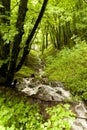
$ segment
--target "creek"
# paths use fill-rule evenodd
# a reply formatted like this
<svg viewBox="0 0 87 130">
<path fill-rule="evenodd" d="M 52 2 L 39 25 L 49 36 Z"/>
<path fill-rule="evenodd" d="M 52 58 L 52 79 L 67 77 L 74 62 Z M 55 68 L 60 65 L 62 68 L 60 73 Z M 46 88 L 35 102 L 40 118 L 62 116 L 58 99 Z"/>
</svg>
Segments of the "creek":
<svg viewBox="0 0 87 130">
<path fill-rule="evenodd" d="M 66 103 L 71 100 L 71 96 L 70 91 L 65 90 L 64 85 L 60 82 L 54 81 L 48 82 L 48 79 L 45 77 L 42 78 L 42 81 L 36 80 L 35 77 L 30 77 L 32 78 L 24 78 L 22 83 L 16 85 L 17 89 L 22 92 L 29 96 L 30 97 L 36 98 L 42 101 L 48 102 L 52 103 L 51 102 L 61 103 L 66 101 Z M 74 122 L 70 122 L 71 126 L 72 126 L 72 130 L 87 130 L 87 108 L 84 102 L 83 101 L 75 102 L 71 101 L 73 102 L 70 102 L 71 108 L 71 109 L 76 115 L 75 121 Z M 42 77 L 44 72 L 43 73 L 43 68 L 41 59 L 38 57 L 39 64 L 41 65 L 41 66 L 38 71 L 39 76 Z"/>
</svg>

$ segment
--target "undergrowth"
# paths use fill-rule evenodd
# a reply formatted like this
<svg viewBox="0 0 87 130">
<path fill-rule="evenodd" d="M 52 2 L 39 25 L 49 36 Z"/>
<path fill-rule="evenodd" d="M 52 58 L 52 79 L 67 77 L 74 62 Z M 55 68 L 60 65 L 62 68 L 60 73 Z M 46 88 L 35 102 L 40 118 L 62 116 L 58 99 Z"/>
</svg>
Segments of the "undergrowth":
<svg viewBox="0 0 87 130">
<path fill-rule="evenodd" d="M 39 65 L 37 57 L 37 52 L 32 50 L 31 50 L 30 54 L 26 57 L 25 62 L 21 69 L 15 74 L 15 79 L 18 79 L 16 80 L 21 81 L 24 77 L 28 77 L 28 78 L 32 75 L 30 74 L 35 74 L 36 71 L 39 67 Z"/>
<path fill-rule="evenodd" d="M 21 66 L 23 67 L 16 73 L 16 77 L 18 74 L 18 76 L 23 78 L 24 77 L 29 77 L 33 72 L 34 74 L 34 70 L 33 69 L 29 67 L 24 65 L 25 66 Z"/>
<path fill-rule="evenodd" d="M 87 44 L 83 40 L 80 44 L 76 44 L 72 49 L 66 48 L 60 51 L 61 52 L 56 52 L 56 54 L 55 55 L 51 55 L 47 54 L 49 55 L 44 59 L 46 60 L 45 75 L 46 76 L 50 79 L 48 80 L 58 80 L 65 84 L 66 88 L 70 89 L 73 95 L 76 95 L 83 99 L 87 100 Z"/>
<path fill-rule="evenodd" d="M 25 96 L 22 96 L 16 92 L 15 92 L 10 89 L 11 90 L 6 90 L 6 88 L 2 91 L 0 91 L 0 130 L 35 130 L 39 128 L 42 121 L 42 118 L 40 114 L 39 115 L 39 110 L 38 105 L 34 104 L 35 105 L 30 105 L 30 103 L 26 100 L 27 99 L 23 97 Z"/>
<path fill-rule="evenodd" d="M 73 117 L 74 115 L 69 109 L 69 105 L 58 105 L 54 107 L 50 108 L 46 108 L 48 109 L 46 110 L 50 116 L 50 118 L 46 121 L 45 122 L 40 113 L 40 109 L 38 104 L 32 104 L 32 106 L 29 102 L 29 96 L 28 98 L 20 93 L 15 91 L 13 91 L 13 89 L 6 88 L 2 87 L 1 89 L 0 87 L 0 130 L 61 130 L 65 129 L 66 130 L 70 130 L 71 127 L 70 126 L 69 122 L 70 120 L 73 121 Z"/>
</svg>

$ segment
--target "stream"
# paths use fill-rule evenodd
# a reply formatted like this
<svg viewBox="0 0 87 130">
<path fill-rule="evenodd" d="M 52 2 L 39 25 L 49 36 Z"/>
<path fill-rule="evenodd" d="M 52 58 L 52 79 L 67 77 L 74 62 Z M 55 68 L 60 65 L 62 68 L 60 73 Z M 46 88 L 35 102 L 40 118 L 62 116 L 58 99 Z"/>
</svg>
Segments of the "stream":
<svg viewBox="0 0 87 130">
<path fill-rule="evenodd" d="M 36 98 L 42 101 L 48 102 L 49 101 L 50 103 L 53 102 L 61 103 L 65 101 L 67 101 L 66 104 L 70 99 L 71 101 L 71 96 L 70 91 L 65 90 L 64 85 L 60 82 L 54 81 L 48 82 L 48 79 L 45 77 L 42 78 L 42 81 L 37 80 L 36 81 L 34 77 L 29 77 L 31 78 L 23 78 L 23 82 L 19 84 L 16 85 L 17 89 L 22 92 L 26 94 L 27 96 Z M 83 101 L 75 102 L 72 101 L 72 103 L 70 103 L 71 107 L 71 110 L 76 114 L 76 118 L 74 122 L 70 122 L 70 123 L 72 127 L 72 129 L 70 130 L 87 130 L 87 107 Z M 40 69 L 39 67 L 38 73 L 40 76 L 41 77 L 42 77 L 44 72 L 43 71 L 43 67 L 41 67 Z M 42 64 L 42 62 L 40 58 L 38 56 L 38 61 L 41 66 Z"/>
</svg>

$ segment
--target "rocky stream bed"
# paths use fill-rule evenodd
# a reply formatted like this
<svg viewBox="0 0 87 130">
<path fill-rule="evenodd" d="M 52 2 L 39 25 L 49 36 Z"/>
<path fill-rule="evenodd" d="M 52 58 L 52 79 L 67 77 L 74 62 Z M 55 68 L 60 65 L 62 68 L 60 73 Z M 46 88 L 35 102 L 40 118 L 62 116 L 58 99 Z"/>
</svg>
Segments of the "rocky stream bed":
<svg viewBox="0 0 87 130">
<path fill-rule="evenodd" d="M 42 78 L 42 81 L 38 80 L 35 79 L 34 74 L 33 77 L 29 78 L 24 78 L 22 83 L 21 81 L 21 83 L 16 85 L 16 88 L 23 93 L 25 93 L 29 98 L 30 100 L 31 98 L 31 103 L 37 103 L 39 104 L 41 109 L 41 113 L 45 119 L 45 120 L 49 118 L 49 117 L 46 112 L 45 109 L 47 107 L 49 107 L 54 106 L 58 104 L 62 104 L 66 103 L 70 104 L 71 108 L 70 106 L 71 111 L 75 113 L 76 115 L 75 121 L 74 122 L 70 122 L 70 123 L 72 127 L 72 129 L 70 130 L 87 130 L 87 104 L 84 103 L 86 102 L 80 101 L 76 102 L 72 100 L 72 98 L 70 92 L 70 91 L 65 90 L 64 86 L 61 82 L 57 81 L 54 81 L 48 82 L 48 79 L 45 77 Z M 39 68 L 38 73 L 39 76 L 42 77 L 44 72 L 43 73 L 43 68 L 41 59 L 37 56 L 38 60 L 39 63 L 41 67 Z"/>
<path fill-rule="evenodd" d="M 24 93 L 28 96 L 33 99 L 32 102 L 34 103 L 38 103 L 40 105 L 41 109 L 41 113 L 44 117 L 46 120 L 48 117 L 48 116 L 45 111 L 45 108 L 50 106 L 50 107 L 60 103 L 62 104 L 67 103 L 69 103 L 71 107 L 71 110 L 76 114 L 76 118 L 74 122 L 70 122 L 72 127 L 72 130 L 87 130 L 87 109 L 85 103 L 82 101 L 76 102 L 71 100 L 70 92 L 64 89 L 64 87 L 62 83 L 55 81 L 50 82 L 49 84 L 45 83 L 46 82 L 46 78 L 45 80 L 44 78 L 42 83 L 38 80 L 33 79 L 35 78 L 24 78 L 22 83 L 16 85 L 17 89 L 20 91 Z"/>
</svg>

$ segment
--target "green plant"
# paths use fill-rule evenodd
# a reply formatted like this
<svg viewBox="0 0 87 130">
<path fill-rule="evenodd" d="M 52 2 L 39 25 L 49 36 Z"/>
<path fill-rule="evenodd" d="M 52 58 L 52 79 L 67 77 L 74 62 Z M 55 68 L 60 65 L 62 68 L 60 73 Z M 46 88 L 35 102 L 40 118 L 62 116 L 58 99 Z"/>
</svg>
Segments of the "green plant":
<svg viewBox="0 0 87 130">
<path fill-rule="evenodd" d="M 55 56 L 51 55 L 50 55 L 46 58 L 44 59 L 46 60 L 45 75 L 46 76 L 50 79 L 48 80 L 58 80 L 64 83 L 66 88 L 71 90 L 71 93 L 74 95 L 76 95 L 83 99 L 87 100 L 87 96 L 86 98 L 87 92 L 87 63 L 86 65 L 87 59 L 87 45 L 85 41 L 80 41 L 80 45 L 79 43 L 75 45 L 72 49 L 66 48 L 62 50 L 61 51 L 56 53 Z"/>
<path fill-rule="evenodd" d="M 20 76 L 24 77 L 28 77 L 33 73 L 35 72 L 30 68 L 26 66 L 23 66 L 20 70 L 16 75 L 19 75 L 20 78 Z"/>
<path fill-rule="evenodd" d="M 0 130 L 57 130 L 62 130 L 64 127 L 66 130 L 70 130 L 70 124 L 68 122 L 73 119 L 74 115 L 69 109 L 69 105 L 68 104 L 62 105 L 58 105 L 54 107 L 45 109 L 50 116 L 48 120 L 46 121 L 45 121 L 40 113 L 39 105 L 37 104 L 32 104 L 32 106 L 29 102 L 29 96 L 28 98 L 25 96 L 17 92 L 11 90 L 13 89 L 9 88 L 11 89 L 7 88 L 7 89 L 3 87 L 4 88 L 0 88 Z"/>
<path fill-rule="evenodd" d="M 58 105 L 55 107 L 51 108 L 47 108 L 47 112 L 50 116 L 51 117 L 47 120 L 48 121 L 43 124 L 45 125 L 42 125 L 43 129 L 46 130 L 64 130 L 62 129 L 66 130 L 70 130 L 71 128 L 69 121 L 73 121 L 74 120 L 74 116 L 75 116 L 69 109 L 70 106 L 67 104 L 63 105 Z"/>
<path fill-rule="evenodd" d="M 39 108 L 37 104 L 33 105 L 30 105 L 29 102 L 24 99 L 24 97 L 22 98 L 18 98 L 18 96 L 13 91 L 11 94 L 11 91 L 7 91 L 6 93 L 2 93 L 2 91 L 0 91 L 0 128 L 3 130 L 35 130 L 40 128 L 42 121 L 43 120 L 40 114 L 39 113 Z"/>
</svg>

